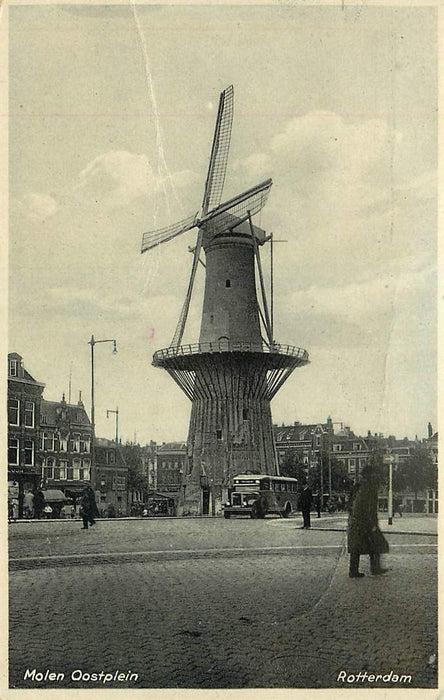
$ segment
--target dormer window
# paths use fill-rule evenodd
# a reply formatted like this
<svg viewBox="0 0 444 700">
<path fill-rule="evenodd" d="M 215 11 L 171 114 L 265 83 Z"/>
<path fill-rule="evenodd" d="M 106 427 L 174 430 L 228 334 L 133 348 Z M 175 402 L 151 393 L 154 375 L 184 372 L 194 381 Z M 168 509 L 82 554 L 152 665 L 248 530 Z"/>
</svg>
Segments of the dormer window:
<svg viewBox="0 0 444 700">
<path fill-rule="evenodd" d="M 18 361 L 14 359 L 10 359 L 9 362 L 9 376 L 13 377 L 17 377 L 18 375 Z"/>
<path fill-rule="evenodd" d="M 225 284 L 226 288 L 230 288 L 231 286 L 231 281 L 230 279 L 226 279 L 226 280 Z"/>
</svg>

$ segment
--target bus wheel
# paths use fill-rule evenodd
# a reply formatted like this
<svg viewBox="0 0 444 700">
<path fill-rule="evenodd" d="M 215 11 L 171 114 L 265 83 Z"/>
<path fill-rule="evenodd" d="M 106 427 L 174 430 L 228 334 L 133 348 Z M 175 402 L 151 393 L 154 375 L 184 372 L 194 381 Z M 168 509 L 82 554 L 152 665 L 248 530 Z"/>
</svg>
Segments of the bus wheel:
<svg viewBox="0 0 444 700">
<path fill-rule="evenodd" d="M 282 512 L 282 515 L 284 518 L 288 518 L 291 512 L 291 507 L 290 503 L 287 502 L 285 508 Z"/>
</svg>

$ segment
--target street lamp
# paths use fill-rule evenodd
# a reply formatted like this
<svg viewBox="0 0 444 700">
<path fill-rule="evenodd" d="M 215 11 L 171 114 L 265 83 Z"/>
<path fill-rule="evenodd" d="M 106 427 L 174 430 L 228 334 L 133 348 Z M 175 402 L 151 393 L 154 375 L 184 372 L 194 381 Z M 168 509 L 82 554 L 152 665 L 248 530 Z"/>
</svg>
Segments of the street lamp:
<svg viewBox="0 0 444 700">
<path fill-rule="evenodd" d="M 115 451 L 115 470 L 116 468 L 115 477 L 115 501 L 117 507 L 117 503 L 118 469 L 118 463 L 117 454 L 119 434 L 119 410 L 117 406 L 115 410 L 108 409 L 106 413 L 108 419 L 110 414 L 115 414 L 116 423 L 115 442 L 116 446 Z"/>
<path fill-rule="evenodd" d="M 389 468 L 388 493 L 388 524 L 392 526 L 393 518 L 393 486 L 392 482 L 393 468 L 393 464 L 395 460 L 395 456 L 391 454 L 388 454 L 383 457 L 384 464 L 388 464 Z"/>
<path fill-rule="evenodd" d="M 92 334 L 90 341 L 87 342 L 91 347 L 91 413 L 92 433 L 91 452 L 92 470 L 92 474 L 95 474 L 95 415 L 94 392 L 94 348 L 97 343 L 113 343 L 113 354 L 117 354 L 117 344 L 115 339 L 106 339 L 96 340 Z"/>
</svg>

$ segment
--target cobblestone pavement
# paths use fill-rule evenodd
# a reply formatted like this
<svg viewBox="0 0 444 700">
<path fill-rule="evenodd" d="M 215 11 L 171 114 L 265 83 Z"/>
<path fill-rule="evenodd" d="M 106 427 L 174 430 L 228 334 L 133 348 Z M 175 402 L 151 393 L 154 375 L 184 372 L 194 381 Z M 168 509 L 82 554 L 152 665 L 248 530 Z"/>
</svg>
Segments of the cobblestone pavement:
<svg viewBox="0 0 444 700">
<path fill-rule="evenodd" d="M 338 672 L 412 675 L 410 687 L 437 687 L 436 670 L 427 661 L 437 651 L 436 540 L 427 535 L 390 534 L 391 550 L 385 561 L 391 569 L 386 576 L 349 580 L 343 532 L 299 530 L 299 519 L 258 521 L 210 519 L 167 520 L 99 522 L 95 528 L 81 532 L 79 522 L 13 524 L 10 528 L 10 686 L 17 688 L 67 687 L 200 688 L 332 688 L 345 686 L 338 678 Z M 70 673 L 77 668 L 89 673 L 133 672 L 139 676 L 131 681 L 103 683 L 71 680 Z M 27 668 L 67 674 L 63 680 L 52 682 L 23 679 Z M 397 687 L 396 683 L 354 683 L 345 687 Z M 363 557 L 362 570 L 368 573 L 368 557 Z"/>
</svg>

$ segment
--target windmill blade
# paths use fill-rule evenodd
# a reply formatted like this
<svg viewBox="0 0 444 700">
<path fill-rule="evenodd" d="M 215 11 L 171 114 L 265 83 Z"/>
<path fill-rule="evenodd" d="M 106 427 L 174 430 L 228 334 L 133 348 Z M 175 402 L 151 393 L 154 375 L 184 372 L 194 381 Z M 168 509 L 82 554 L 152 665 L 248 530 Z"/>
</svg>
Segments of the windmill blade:
<svg viewBox="0 0 444 700">
<path fill-rule="evenodd" d="M 193 228 L 198 222 L 198 211 L 195 214 L 171 225 L 149 232 L 143 234 L 141 252 L 142 253 L 175 237 Z"/>
<path fill-rule="evenodd" d="M 184 331 L 189 309 L 198 263 L 200 260 L 200 253 L 202 245 L 203 235 L 203 231 L 199 229 L 199 232 L 196 245 L 194 249 L 194 254 L 192 268 L 190 278 L 186 295 L 174 336 L 170 344 L 170 347 L 175 347 L 180 346 Z"/>
<path fill-rule="evenodd" d="M 258 213 L 266 203 L 272 183 L 272 179 L 268 180 L 250 189 L 221 205 L 198 224 L 204 227 L 209 234 L 214 235 L 226 229 L 232 228 Z"/>
<path fill-rule="evenodd" d="M 210 159 L 209 167 L 206 180 L 202 209 L 203 215 L 220 204 L 224 184 L 230 144 L 233 115 L 234 89 L 231 84 L 220 95 L 218 112 Z"/>
</svg>

